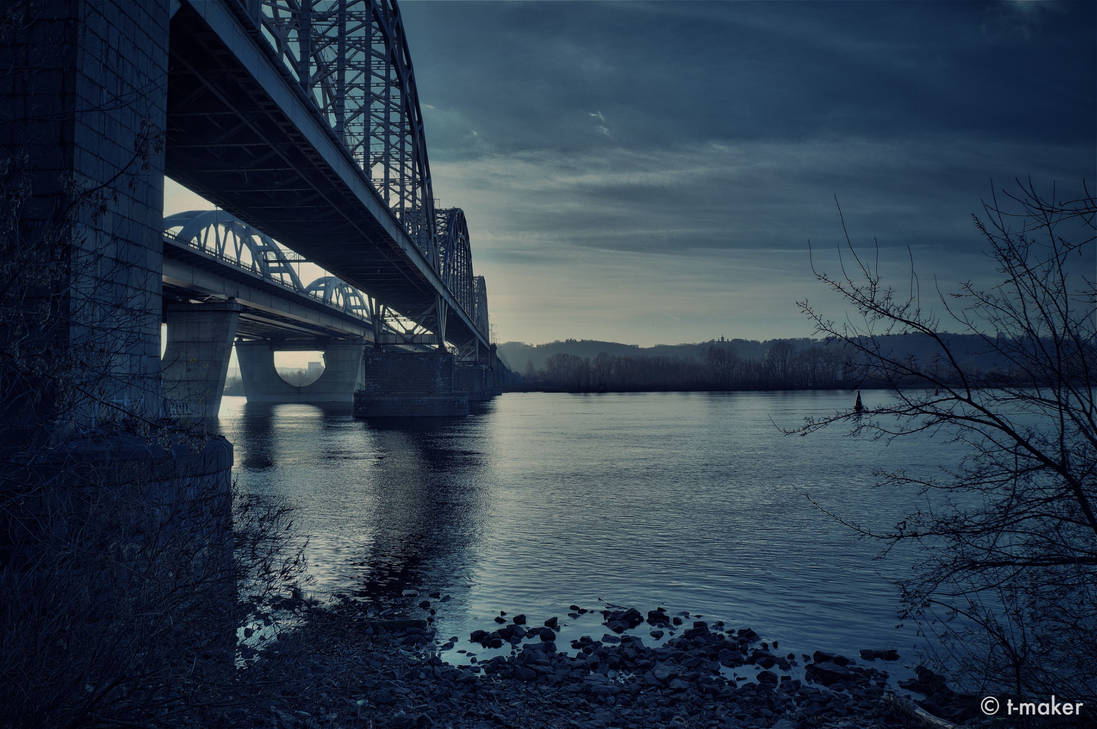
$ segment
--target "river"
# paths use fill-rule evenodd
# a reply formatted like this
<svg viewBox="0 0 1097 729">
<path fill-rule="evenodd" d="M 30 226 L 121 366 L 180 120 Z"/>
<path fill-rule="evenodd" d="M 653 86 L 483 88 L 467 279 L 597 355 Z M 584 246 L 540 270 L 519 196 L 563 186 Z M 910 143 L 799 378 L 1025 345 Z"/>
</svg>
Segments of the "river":
<svg viewBox="0 0 1097 729">
<path fill-rule="evenodd" d="M 223 398 L 220 429 L 235 444 L 235 474 L 244 491 L 283 499 L 294 508 L 298 533 L 308 536 L 309 590 L 321 597 L 344 593 L 396 611 L 416 611 L 415 603 L 434 592 L 450 597 L 433 601 L 440 635 L 466 637 L 473 628 L 489 628 L 499 611 L 528 614 L 531 624 L 566 612 L 571 603 L 594 609 L 606 603 L 648 610 L 660 606 L 753 629 L 791 651 L 829 650 L 854 655 L 859 648 L 900 648 L 908 667 L 916 661 L 914 626 L 898 629 L 896 579 L 910 574 L 911 554 L 876 560 L 880 545 L 862 540 L 810 502 L 869 527 L 887 526 L 918 504 L 916 494 L 886 492 L 875 486 L 874 469 L 905 468 L 923 472 L 959 459 L 955 446 L 918 435 L 889 443 L 849 437 L 841 427 L 803 437 L 783 435 L 778 428 L 852 406 L 853 392 L 785 392 L 596 394 L 507 393 L 467 418 L 446 421 L 366 422 L 351 419 L 349 409 L 297 405 L 254 405 L 237 396 Z M 568 621 L 564 637 L 605 632 L 597 620 Z M 885 393 L 865 392 L 866 405 Z"/>
</svg>

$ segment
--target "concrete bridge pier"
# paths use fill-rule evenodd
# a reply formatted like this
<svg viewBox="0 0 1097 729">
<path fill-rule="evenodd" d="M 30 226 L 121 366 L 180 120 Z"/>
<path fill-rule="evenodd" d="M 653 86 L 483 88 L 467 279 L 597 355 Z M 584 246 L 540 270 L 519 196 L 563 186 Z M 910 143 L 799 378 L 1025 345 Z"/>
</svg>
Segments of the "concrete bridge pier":
<svg viewBox="0 0 1097 729">
<path fill-rule="evenodd" d="M 162 363 L 162 382 L 166 414 L 183 419 L 216 419 L 220 404 L 241 306 L 232 300 L 225 302 L 191 304 L 171 302 L 166 306 L 167 344 Z"/>
<path fill-rule="evenodd" d="M 249 402 L 260 403 L 338 403 L 349 404 L 353 401 L 355 391 L 361 386 L 362 380 L 364 342 L 331 342 L 322 347 L 325 367 L 324 371 L 316 381 L 306 386 L 293 386 L 283 380 L 276 370 L 274 362 L 275 344 L 265 341 L 237 341 L 236 348 L 244 391 Z"/>
<path fill-rule="evenodd" d="M 456 367 L 457 381 L 457 388 L 467 393 L 470 401 L 479 402 L 490 400 L 494 395 L 493 373 L 487 364 L 479 362 L 459 362 Z"/>
<path fill-rule="evenodd" d="M 469 415 L 469 396 L 459 385 L 455 357 L 444 351 L 436 350 L 425 352 L 389 351 L 368 347 L 363 358 L 364 380 L 362 388 L 354 392 L 354 417 L 359 418 L 388 417 L 456 417 Z"/>
</svg>

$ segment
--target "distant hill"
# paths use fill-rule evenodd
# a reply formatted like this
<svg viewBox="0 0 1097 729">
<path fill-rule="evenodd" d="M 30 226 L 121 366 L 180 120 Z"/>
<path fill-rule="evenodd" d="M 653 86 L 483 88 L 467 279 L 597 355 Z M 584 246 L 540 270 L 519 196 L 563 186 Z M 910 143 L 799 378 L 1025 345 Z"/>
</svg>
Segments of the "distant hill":
<svg viewBox="0 0 1097 729">
<path fill-rule="evenodd" d="M 782 359 L 800 354 L 809 355 L 809 350 L 835 352 L 844 360 L 853 352 L 832 342 L 807 338 L 765 340 L 719 339 L 696 343 L 643 347 L 627 344 L 594 340 L 567 340 L 535 345 L 518 342 L 506 342 L 498 346 L 498 354 L 510 369 L 519 376 L 543 372 L 552 356 L 566 355 L 593 362 L 600 355 L 640 362 L 658 359 L 685 363 L 710 363 L 713 355 L 745 363 L 761 363 L 776 357 Z M 949 347 L 965 368 L 977 371 L 1009 370 L 1009 366 L 999 353 L 993 352 L 982 339 L 974 335 L 944 334 Z M 937 344 L 927 336 L 914 334 L 900 334 L 879 337 L 880 345 L 892 355 L 918 360 L 928 365 L 941 357 Z"/>
<path fill-rule="evenodd" d="M 703 358 L 708 348 L 714 345 L 727 347 L 742 359 L 761 359 L 768 350 L 768 343 L 748 340 L 714 340 L 706 342 L 671 345 L 657 345 L 649 347 L 596 340 L 569 340 L 537 345 L 511 341 L 498 345 L 497 350 L 499 356 L 510 369 L 519 374 L 525 373 L 531 364 L 534 371 L 543 369 L 549 357 L 555 354 L 568 354 L 585 358 L 593 358 L 600 354 L 629 357 L 646 357 L 653 356 L 695 359 Z"/>
</svg>

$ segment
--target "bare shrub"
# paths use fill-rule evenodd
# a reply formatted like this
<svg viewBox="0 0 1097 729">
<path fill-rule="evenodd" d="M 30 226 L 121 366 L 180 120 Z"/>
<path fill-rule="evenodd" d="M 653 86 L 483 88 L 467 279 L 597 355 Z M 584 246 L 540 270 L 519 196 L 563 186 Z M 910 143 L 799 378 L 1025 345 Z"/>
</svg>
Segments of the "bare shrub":
<svg viewBox="0 0 1097 729">
<path fill-rule="evenodd" d="M 1000 279 L 988 289 L 967 282 L 957 293 L 935 296 L 933 305 L 924 306 L 915 272 L 901 289 L 883 284 L 876 262 L 858 253 L 846 233 L 840 276 L 815 270 L 817 277 L 853 309 L 843 324 L 827 319 L 805 301 L 799 304 L 821 334 L 840 340 L 855 352 L 862 378 L 887 385 L 891 401 L 870 403 L 864 414 L 848 411 L 809 421 L 795 433 L 805 434 L 840 422 L 849 425 L 854 433 L 889 439 L 925 433 L 964 446 L 965 458 L 934 476 L 896 472 L 879 473 L 881 488 L 911 490 L 928 495 L 928 506 L 883 532 L 855 527 L 861 534 L 884 541 L 885 551 L 903 542 L 917 545 L 922 558 L 917 576 L 902 585 L 903 612 L 937 637 L 941 663 L 975 685 L 1008 689 L 1020 694 L 1069 696 L 1092 702 L 1097 693 L 1097 549 L 1097 290 L 1094 283 L 1097 200 L 1085 187 L 1082 196 L 1064 200 L 1039 193 L 1030 181 L 991 199 L 975 220 Z M 985 353 L 1001 366 L 982 370 L 967 366 L 950 345 L 945 327 L 980 337 Z M 934 356 L 915 358 L 889 350 L 884 334 L 912 334 L 933 345 Z"/>
</svg>

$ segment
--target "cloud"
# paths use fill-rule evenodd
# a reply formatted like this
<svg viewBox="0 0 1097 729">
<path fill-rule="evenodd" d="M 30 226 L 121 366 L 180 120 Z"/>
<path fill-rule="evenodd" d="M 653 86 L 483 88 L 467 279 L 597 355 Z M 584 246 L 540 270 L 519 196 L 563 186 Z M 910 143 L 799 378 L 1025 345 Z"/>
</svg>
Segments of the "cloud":
<svg viewBox="0 0 1097 729">
<path fill-rule="evenodd" d="M 817 289 L 806 249 L 810 238 L 823 265 L 842 236 L 834 196 L 839 198 L 854 241 L 867 246 L 877 237 L 886 269 L 903 281 L 910 246 L 924 283 L 938 277 L 946 290 L 993 273 L 971 219 L 994 179 L 1000 188 L 1027 174 L 1044 183 L 1057 179 L 1063 195 L 1084 176 L 1087 157 L 1072 145 L 1028 144 L 984 138 L 932 135 L 904 140 L 844 138 L 791 141 L 715 142 L 684 144 L 662 149 L 637 149 L 609 146 L 570 155 L 531 151 L 435 165 L 435 188 L 460 201 L 469 221 L 476 271 L 487 276 L 492 294 L 491 311 L 501 336 L 539 342 L 567 336 L 620 339 L 641 343 L 708 338 L 717 335 L 763 337 L 810 334 L 794 303 Z"/>
<path fill-rule="evenodd" d="M 1014 143 L 976 138 L 926 136 L 918 139 L 884 141 L 858 138 L 821 140 L 694 143 L 655 150 L 639 150 L 613 146 L 566 156 L 542 150 L 436 164 L 433 169 L 435 190 L 449 200 L 460 199 L 471 226 L 478 258 L 489 258 L 497 248 L 509 251 L 577 248 L 700 255 L 709 250 L 801 248 L 807 239 L 831 233 L 836 219 L 834 195 L 868 234 L 879 236 L 884 246 L 951 246 L 971 236 L 970 214 L 988 192 L 991 179 L 1006 185 L 1016 176 L 1032 175 L 1037 180 L 1056 180 L 1067 189 L 1087 175 L 1085 160 L 1075 146 Z"/>
<path fill-rule="evenodd" d="M 587 115 L 592 118 L 596 119 L 600 123 L 596 126 L 596 130 L 601 134 L 607 137 L 612 137 L 610 130 L 606 124 L 606 120 L 601 111 L 596 111 L 594 112 L 588 112 Z"/>
</svg>

